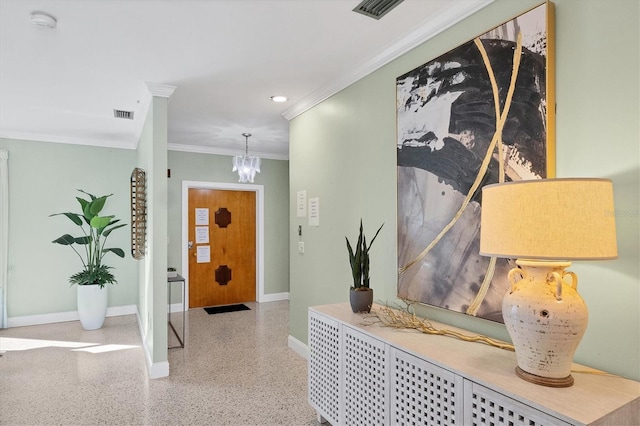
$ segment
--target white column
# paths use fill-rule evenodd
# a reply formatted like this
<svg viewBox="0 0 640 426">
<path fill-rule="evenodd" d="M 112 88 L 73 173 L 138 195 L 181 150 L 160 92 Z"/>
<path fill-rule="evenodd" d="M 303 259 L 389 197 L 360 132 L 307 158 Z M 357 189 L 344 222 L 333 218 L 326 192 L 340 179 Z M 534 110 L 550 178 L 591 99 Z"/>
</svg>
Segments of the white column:
<svg viewBox="0 0 640 426">
<path fill-rule="evenodd" d="M 0 150 L 0 328 L 6 328 L 8 323 L 7 316 L 6 297 L 7 293 L 8 263 L 8 232 L 9 228 L 8 223 L 9 208 L 8 204 L 9 200 L 8 185 L 8 151 L 4 150 Z"/>
</svg>

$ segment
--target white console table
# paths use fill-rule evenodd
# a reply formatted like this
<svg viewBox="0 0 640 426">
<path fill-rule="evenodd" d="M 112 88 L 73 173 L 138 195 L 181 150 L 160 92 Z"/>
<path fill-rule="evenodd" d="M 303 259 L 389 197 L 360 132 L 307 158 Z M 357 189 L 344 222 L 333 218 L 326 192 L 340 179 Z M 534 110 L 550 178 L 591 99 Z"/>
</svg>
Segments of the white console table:
<svg viewBox="0 0 640 426">
<path fill-rule="evenodd" d="M 333 425 L 475 425 L 640 425 L 640 383 L 613 375 L 593 374 L 597 371 L 574 363 L 574 386 L 566 388 L 551 388 L 533 384 L 520 379 L 515 374 L 515 353 L 483 344 L 466 342 L 451 337 L 422 334 L 413 330 L 403 330 L 365 324 L 363 314 L 353 314 L 347 303 L 309 307 L 309 402 L 316 411 L 321 422 L 328 421 Z M 432 322 L 435 327 L 465 331 Z"/>
</svg>

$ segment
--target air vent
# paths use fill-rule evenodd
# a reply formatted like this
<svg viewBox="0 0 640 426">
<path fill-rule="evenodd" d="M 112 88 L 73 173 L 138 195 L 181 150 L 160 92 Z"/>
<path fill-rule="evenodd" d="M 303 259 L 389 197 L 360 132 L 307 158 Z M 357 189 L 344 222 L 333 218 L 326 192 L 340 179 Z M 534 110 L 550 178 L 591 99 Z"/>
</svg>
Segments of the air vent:
<svg viewBox="0 0 640 426">
<path fill-rule="evenodd" d="M 114 109 L 114 116 L 115 118 L 128 119 L 133 120 L 134 116 L 134 112 L 132 111 L 127 111 Z"/>
<path fill-rule="evenodd" d="M 372 18 L 378 20 L 402 2 L 404 0 L 364 0 L 352 10 L 356 12 Z"/>
</svg>

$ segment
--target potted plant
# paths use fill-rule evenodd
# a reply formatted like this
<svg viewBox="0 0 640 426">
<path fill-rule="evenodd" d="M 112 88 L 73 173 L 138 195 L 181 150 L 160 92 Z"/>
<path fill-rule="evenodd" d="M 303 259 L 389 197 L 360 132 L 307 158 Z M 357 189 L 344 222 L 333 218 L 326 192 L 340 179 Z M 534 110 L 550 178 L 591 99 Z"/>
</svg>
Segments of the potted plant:
<svg viewBox="0 0 640 426">
<path fill-rule="evenodd" d="M 118 223 L 120 220 L 111 215 L 100 215 L 108 198 L 113 194 L 97 197 L 82 190 L 78 190 L 91 198 L 89 200 L 76 196 L 81 208 L 81 213 L 74 213 L 70 212 L 53 214 L 49 216 L 64 215 L 82 230 L 82 235 L 77 237 L 66 234 L 52 241 L 53 243 L 68 246 L 77 254 L 81 261 L 83 266 L 82 270 L 74 274 L 69 279 L 69 283 L 77 285 L 77 300 L 78 312 L 83 328 L 87 330 L 93 330 L 101 327 L 106 316 L 107 304 L 107 289 L 104 288 L 105 284 L 113 284 L 117 282 L 114 276 L 110 271 L 111 267 L 103 263 L 104 256 L 111 252 L 124 259 L 125 254 L 122 249 L 105 247 L 106 241 L 111 232 L 127 225 Z"/>
<path fill-rule="evenodd" d="M 354 313 L 361 312 L 370 312 L 373 301 L 373 291 L 369 286 L 370 279 L 369 276 L 370 264 L 369 251 L 384 224 L 379 227 L 369 245 L 367 245 L 366 236 L 364 235 L 362 219 L 361 219 L 358 238 L 355 251 L 353 249 L 347 237 L 345 237 L 348 251 L 353 280 L 353 285 L 350 289 L 350 303 Z"/>
</svg>

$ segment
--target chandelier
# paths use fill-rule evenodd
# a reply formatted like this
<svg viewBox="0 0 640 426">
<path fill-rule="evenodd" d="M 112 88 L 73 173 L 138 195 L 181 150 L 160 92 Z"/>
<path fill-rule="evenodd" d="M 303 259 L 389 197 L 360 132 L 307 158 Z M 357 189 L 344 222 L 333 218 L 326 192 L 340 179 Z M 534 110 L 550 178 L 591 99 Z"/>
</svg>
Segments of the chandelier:
<svg viewBox="0 0 640 426">
<path fill-rule="evenodd" d="M 232 171 L 237 171 L 239 175 L 239 182 L 244 183 L 248 182 L 253 183 L 256 172 L 260 173 L 260 165 L 261 161 L 259 157 L 255 155 L 248 155 L 248 138 L 252 135 L 249 133 L 241 133 L 245 138 L 245 155 L 237 155 L 233 157 L 233 167 Z"/>
</svg>

